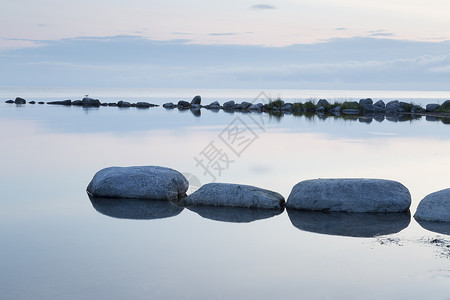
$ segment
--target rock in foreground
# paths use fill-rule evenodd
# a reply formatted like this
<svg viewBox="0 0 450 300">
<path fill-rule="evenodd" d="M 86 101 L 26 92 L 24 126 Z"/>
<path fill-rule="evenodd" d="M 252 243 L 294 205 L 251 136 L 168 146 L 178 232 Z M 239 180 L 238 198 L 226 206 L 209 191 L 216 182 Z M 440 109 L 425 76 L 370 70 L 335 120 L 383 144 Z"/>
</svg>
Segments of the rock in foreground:
<svg viewBox="0 0 450 300">
<path fill-rule="evenodd" d="M 103 169 L 97 172 L 88 186 L 87 191 L 90 195 L 95 197 L 112 198 L 149 199 L 160 200 L 172 200 L 177 199 L 185 195 L 189 185 L 187 180 L 182 174 L 175 170 L 168 168 L 156 166 L 137 166 L 133 167 L 111 167 Z"/>
<path fill-rule="evenodd" d="M 425 198 L 421 200 L 419 204 L 416 212 L 414 218 L 418 220 L 438 222 L 450 222 L 450 188 L 435 192 L 426 196 Z"/>
<path fill-rule="evenodd" d="M 408 189 L 400 183 L 391 180 L 373 179 L 316 179 L 301 182 L 294 186 L 288 198 L 286 205 L 287 207 L 301 210 L 324 211 L 359 212 L 403 212 L 408 210 L 411 203 L 411 197 Z"/>
<path fill-rule="evenodd" d="M 285 201 L 282 195 L 275 192 L 252 186 L 236 184 L 216 183 L 210 183 L 203 186 L 191 195 L 184 199 L 184 203 L 188 206 L 195 205 L 220 206 L 251 208 L 278 209 L 282 208 Z"/>
</svg>

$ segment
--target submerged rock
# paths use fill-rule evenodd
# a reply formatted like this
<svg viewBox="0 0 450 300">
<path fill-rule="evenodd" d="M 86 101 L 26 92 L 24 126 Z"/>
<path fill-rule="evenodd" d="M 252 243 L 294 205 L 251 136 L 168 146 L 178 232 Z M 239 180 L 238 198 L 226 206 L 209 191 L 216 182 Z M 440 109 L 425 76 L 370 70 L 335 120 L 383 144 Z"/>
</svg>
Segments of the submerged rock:
<svg viewBox="0 0 450 300">
<path fill-rule="evenodd" d="M 414 216 L 416 220 L 430 221 L 437 222 L 450 222 L 450 188 L 448 189 L 441 190 L 428 195 L 420 201 L 416 212 Z"/>
<path fill-rule="evenodd" d="M 188 206 L 195 205 L 220 206 L 240 207 L 249 208 L 280 209 L 283 205 L 285 201 L 282 195 L 275 192 L 252 186 L 247 185 L 220 183 L 210 183 L 203 186 L 195 192 L 184 199 L 184 203 Z"/>
<path fill-rule="evenodd" d="M 137 102 L 136 104 L 136 108 L 145 108 L 143 109 L 147 108 L 154 107 L 157 105 L 146 102 Z"/>
<path fill-rule="evenodd" d="M 323 234 L 344 236 L 357 237 L 371 237 L 397 233 L 408 227 L 410 220 L 410 212 L 396 213 L 362 213 L 332 212 L 304 211 L 288 208 L 287 211 L 292 224 L 297 228 L 304 231 L 313 232 Z"/>
<path fill-rule="evenodd" d="M 361 212 L 403 212 L 409 209 L 411 202 L 411 197 L 408 189 L 400 183 L 395 181 L 378 179 L 315 179 L 300 182 L 294 186 L 287 200 L 286 206 L 291 208 L 303 210 L 324 211 Z"/>
<path fill-rule="evenodd" d="M 178 215 L 184 208 L 176 205 L 171 201 L 140 199 L 127 199 L 119 198 L 115 199 L 109 198 L 98 198 L 90 196 L 89 197 L 94 208 L 100 213 L 104 215 L 116 218 L 125 219 L 158 219 L 172 217 Z"/>
<path fill-rule="evenodd" d="M 71 100 L 64 100 L 60 101 L 55 101 L 47 102 L 47 104 L 52 105 L 60 105 L 69 106 L 73 103 L 72 102 Z"/>
<path fill-rule="evenodd" d="M 187 179 L 178 171 L 168 168 L 156 166 L 134 166 L 132 167 L 111 167 L 103 169 L 97 172 L 88 186 L 87 191 L 90 195 L 95 197 L 114 198 L 149 199 L 162 200 L 170 200 L 177 199 L 185 195 L 189 185 Z"/>
</svg>

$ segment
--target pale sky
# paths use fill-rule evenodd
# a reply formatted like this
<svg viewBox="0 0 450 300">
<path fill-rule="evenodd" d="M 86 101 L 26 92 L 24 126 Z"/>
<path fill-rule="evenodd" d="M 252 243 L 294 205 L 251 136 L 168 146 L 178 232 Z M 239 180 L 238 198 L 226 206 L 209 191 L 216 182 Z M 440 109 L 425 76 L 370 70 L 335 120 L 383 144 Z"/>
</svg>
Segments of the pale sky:
<svg viewBox="0 0 450 300">
<path fill-rule="evenodd" d="M 332 38 L 360 36 L 386 37 L 390 38 L 426 41 L 435 41 L 450 40 L 450 1 L 446 0 L 301 0 L 283 0 L 275 2 L 260 2 L 244 0 L 214 1 L 199 0 L 195 1 L 176 1 L 172 0 L 158 1 L 136 0 L 82 0 L 72 1 L 50 0 L 2 0 L 0 4 L 0 48 L 26 46 L 37 40 L 55 40 L 63 38 L 114 36 L 119 35 L 136 35 L 155 40 L 189 39 L 191 43 L 212 44 L 236 44 L 278 46 L 309 43 Z"/>
</svg>

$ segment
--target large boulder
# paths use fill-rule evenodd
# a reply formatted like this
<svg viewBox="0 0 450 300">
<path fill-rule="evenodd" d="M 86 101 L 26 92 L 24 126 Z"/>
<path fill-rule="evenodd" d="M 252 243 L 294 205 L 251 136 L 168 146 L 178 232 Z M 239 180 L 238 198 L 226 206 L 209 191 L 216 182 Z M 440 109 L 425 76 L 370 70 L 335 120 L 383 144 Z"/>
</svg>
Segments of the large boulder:
<svg viewBox="0 0 450 300">
<path fill-rule="evenodd" d="M 450 222 L 450 188 L 435 192 L 426 196 L 425 198 L 421 200 L 419 204 L 416 212 L 414 218 L 418 220 L 429 221 L 446 222 Z"/>
<path fill-rule="evenodd" d="M 231 100 L 232 101 L 228 101 L 223 104 L 223 108 L 226 110 L 230 110 L 235 109 L 236 105 L 235 101 Z"/>
<path fill-rule="evenodd" d="M 88 186 L 87 189 L 88 194 L 94 197 L 115 198 L 147 199 L 162 200 L 172 200 L 177 199 L 185 195 L 189 185 L 188 181 L 182 174 L 175 170 L 168 168 L 156 166 L 135 166 L 131 167 L 111 167 L 103 169 L 97 172 Z"/>
<path fill-rule="evenodd" d="M 360 99 L 359 104 L 359 105 L 363 106 L 364 105 L 371 105 L 373 104 L 373 100 L 371 98 L 368 98 L 364 99 Z"/>
<path fill-rule="evenodd" d="M 101 103 L 100 102 L 98 99 L 95 99 L 86 97 L 82 99 L 81 104 L 84 107 L 99 107 Z"/>
<path fill-rule="evenodd" d="M 426 107 L 426 111 L 429 112 L 433 112 L 439 109 L 440 105 L 438 104 L 427 104 Z"/>
<path fill-rule="evenodd" d="M 192 99 L 190 104 L 192 105 L 197 104 L 195 105 L 200 105 L 201 103 L 201 97 L 202 96 L 198 95 L 196 96 Z"/>
<path fill-rule="evenodd" d="M 400 183 L 391 180 L 373 179 L 317 179 L 302 181 L 294 186 L 288 198 L 286 205 L 287 207 L 301 210 L 324 211 L 359 212 L 403 212 L 409 209 L 411 202 L 411 198 L 409 190 Z"/>
<path fill-rule="evenodd" d="M 184 203 L 188 206 L 195 205 L 220 206 L 238 207 L 251 208 L 280 209 L 283 205 L 285 201 L 282 195 L 275 192 L 252 186 L 236 184 L 218 183 L 210 183 L 203 186 L 195 192 L 184 199 Z"/>
</svg>

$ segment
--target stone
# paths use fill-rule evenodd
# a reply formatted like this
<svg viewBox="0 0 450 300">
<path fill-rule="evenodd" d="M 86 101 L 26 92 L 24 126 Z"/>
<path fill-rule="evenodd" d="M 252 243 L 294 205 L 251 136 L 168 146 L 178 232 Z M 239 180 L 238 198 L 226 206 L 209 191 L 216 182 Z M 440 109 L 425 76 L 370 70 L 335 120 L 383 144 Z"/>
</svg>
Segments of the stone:
<svg viewBox="0 0 450 300">
<path fill-rule="evenodd" d="M 150 108 L 152 105 L 150 103 L 144 102 L 137 102 L 136 104 L 136 108 L 144 108 L 142 109 Z"/>
<path fill-rule="evenodd" d="M 377 236 L 397 233 L 408 227 L 411 217 L 409 212 L 395 213 L 358 213 L 336 212 L 305 211 L 287 208 L 287 212 L 292 225 L 300 230 L 322 234 L 355 237 L 373 237 Z"/>
<path fill-rule="evenodd" d="M 383 100 L 379 100 L 375 103 L 374 104 L 374 105 L 381 108 L 385 108 L 386 106 L 386 105 Z"/>
<path fill-rule="evenodd" d="M 215 101 L 213 102 L 208 105 L 207 106 L 208 109 L 220 109 L 220 103 L 217 101 Z"/>
<path fill-rule="evenodd" d="M 415 214 L 414 217 L 417 220 L 429 221 L 438 222 L 450 222 L 450 188 L 441 190 L 428 195 L 420 201 Z"/>
<path fill-rule="evenodd" d="M 201 97 L 202 96 L 198 95 L 196 96 L 192 99 L 190 104 L 192 105 L 195 104 L 200 105 L 201 103 Z"/>
<path fill-rule="evenodd" d="M 64 100 L 60 101 L 55 101 L 47 102 L 47 104 L 52 105 L 60 105 L 69 106 L 73 103 L 72 102 L 71 100 Z"/>
<path fill-rule="evenodd" d="M 245 101 L 244 101 L 239 105 L 241 105 L 241 109 L 247 110 L 252 104 L 252 103 Z"/>
<path fill-rule="evenodd" d="M 111 107 L 117 107 L 117 103 L 108 103 L 108 106 Z"/>
<path fill-rule="evenodd" d="M 95 99 L 86 97 L 82 99 L 81 103 L 83 107 L 99 107 L 101 103 L 100 102 L 98 99 Z"/>
<path fill-rule="evenodd" d="M 325 99 L 320 99 L 317 103 L 317 107 L 323 107 L 325 108 L 330 106 L 329 102 Z"/>
<path fill-rule="evenodd" d="M 12 104 L 14 103 L 14 100 L 6 100 L 5 103 Z"/>
<path fill-rule="evenodd" d="M 89 197 L 94 208 L 101 214 L 112 217 L 122 219 L 127 219 L 146 220 L 167 218 L 175 216 L 182 212 L 184 208 L 177 205 L 171 201 L 161 200 L 137 199 L 129 199 L 119 198 L 115 199 L 107 198 L 98 198 L 90 196 Z"/>
<path fill-rule="evenodd" d="M 247 109 L 250 111 L 258 112 L 262 112 L 263 108 L 264 105 L 261 103 L 256 103 L 258 104 L 253 104 Z"/>
<path fill-rule="evenodd" d="M 29 104 L 36 104 L 36 102 L 34 101 L 29 101 Z"/>
<path fill-rule="evenodd" d="M 17 97 L 14 102 L 16 104 L 26 104 L 26 100 L 20 97 Z"/>
<path fill-rule="evenodd" d="M 231 110 L 235 108 L 236 104 L 235 105 L 235 101 L 231 100 L 232 101 L 228 101 L 223 104 L 223 108 L 227 110 Z"/>
<path fill-rule="evenodd" d="M 190 107 L 190 103 L 186 101 L 182 100 L 180 100 L 177 105 L 179 109 L 186 109 Z"/>
<path fill-rule="evenodd" d="M 106 107 L 104 106 L 108 106 L 108 103 L 104 102 L 106 103 L 102 103 L 99 105 Z"/>
<path fill-rule="evenodd" d="M 427 104 L 426 107 L 426 111 L 429 112 L 433 112 L 439 109 L 440 105 L 438 104 Z"/>
<path fill-rule="evenodd" d="M 71 105 L 74 106 L 81 106 L 82 105 L 82 101 L 80 100 L 76 100 L 72 101 Z"/>
<path fill-rule="evenodd" d="M 301 210 L 324 211 L 361 212 L 404 212 L 409 209 L 411 202 L 411 198 L 409 190 L 399 182 L 389 180 L 377 179 L 315 179 L 300 182 L 294 186 L 288 198 L 286 205 L 287 207 Z"/>
<path fill-rule="evenodd" d="M 37 103 L 41 105 L 45 104 L 43 101 L 41 101 L 39 102 Z"/>
<path fill-rule="evenodd" d="M 117 106 L 121 108 L 126 108 L 131 107 L 131 103 L 126 101 L 118 101 Z"/>
<path fill-rule="evenodd" d="M 450 110 L 450 100 L 447 100 L 443 102 L 441 106 L 441 108 L 446 110 Z"/>
<path fill-rule="evenodd" d="M 359 105 L 363 106 L 364 105 L 371 105 L 373 104 L 373 100 L 371 98 L 368 98 L 364 99 L 360 99 L 359 104 Z"/>
<path fill-rule="evenodd" d="M 362 105 L 364 112 L 375 113 L 383 113 L 384 111 L 384 109 L 378 106 L 371 104 L 362 104 Z"/>
<path fill-rule="evenodd" d="M 405 111 L 404 110 L 401 106 L 399 101 L 398 100 L 395 100 L 391 101 L 386 104 L 385 111 L 387 113 L 393 114 L 401 112 Z"/>
<path fill-rule="evenodd" d="M 184 196 L 188 188 L 189 184 L 186 178 L 178 171 L 168 168 L 157 166 L 135 166 L 131 167 L 111 167 L 100 170 L 94 176 L 87 188 L 88 194 L 94 197 L 109 198 L 153 199 L 156 200 L 174 200 Z"/>
<path fill-rule="evenodd" d="M 282 195 L 275 192 L 252 186 L 247 185 L 220 183 L 210 183 L 203 186 L 195 192 L 184 199 L 185 205 L 190 206 L 200 205 L 213 206 L 225 206 L 234 207 L 253 208 L 278 209 L 282 208 L 285 201 Z"/>
<path fill-rule="evenodd" d="M 163 104 L 163 107 L 167 109 L 172 109 L 176 107 L 176 105 L 174 103 L 170 102 Z"/>
<path fill-rule="evenodd" d="M 284 112 L 292 112 L 293 110 L 293 104 L 291 103 L 286 103 L 282 105 L 281 110 Z"/>
</svg>

